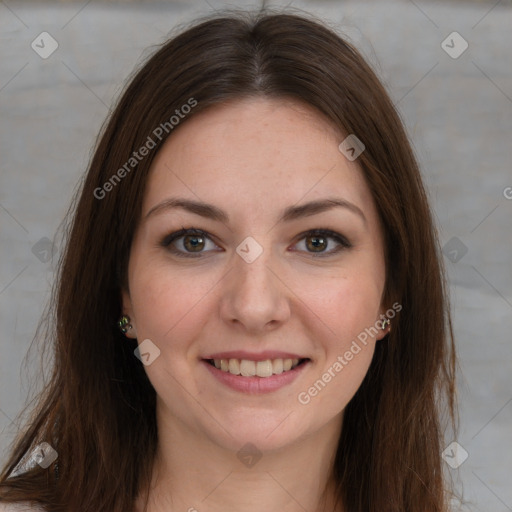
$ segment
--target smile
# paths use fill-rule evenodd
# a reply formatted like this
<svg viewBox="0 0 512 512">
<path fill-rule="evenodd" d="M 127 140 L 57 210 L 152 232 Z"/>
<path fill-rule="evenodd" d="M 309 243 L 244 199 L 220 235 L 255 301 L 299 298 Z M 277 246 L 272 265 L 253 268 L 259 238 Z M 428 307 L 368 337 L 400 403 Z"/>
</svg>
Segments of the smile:
<svg viewBox="0 0 512 512">
<path fill-rule="evenodd" d="M 262 394 L 274 392 L 289 385 L 303 373 L 312 364 L 312 360 L 308 358 L 278 358 L 274 356 L 274 358 L 254 360 L 230 357 L 218 357 L 202 359 L 203 367 L 214 377 L 215 381 L 236 391 L 248 394 Z"/>
<path fill-rule="evenodd" d="M 240 359 L 232 358 L 230 359 L 211 359 L 207 360 L 209 364 L 222 371 L 234 375 L 246 377 L 255 377 L 267 378 L 273 375 L 279 375 L 285 372 L 292 370 L 308 359 L 293 359 L 287 358 L 269 359 L 261 361 L 256 361 L 245 359 Z"/>
</svg>

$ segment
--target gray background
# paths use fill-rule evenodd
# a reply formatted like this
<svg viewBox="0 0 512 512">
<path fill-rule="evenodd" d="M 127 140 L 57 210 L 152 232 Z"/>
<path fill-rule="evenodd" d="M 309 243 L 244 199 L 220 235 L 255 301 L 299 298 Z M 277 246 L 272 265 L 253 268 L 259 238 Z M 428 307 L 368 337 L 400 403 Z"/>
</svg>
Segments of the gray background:
<svg viewBox="0 0 512 512">
<path fill-rule="evenodd" d="M 333 1 L 289 3 L 322 16 L 360 48 L 387 86 L 413 139 L 440 232 L 450 284 L 455 331 L 460 359 L 459 392 L 461 407 L 460 432 L 456 441 L 470 454 L 456 470 L 446 465 L 465 501 L 460 510 L 512 512 L 512 263 L 512 168 L 512 4 L 510 0 L 436 3 L 429 1 Z M 81 174 L 85 171 L 95 138 L 111 104 L 135 66 L 178 24 L 232 4 L 214 1 L 113 3 L 92 1 L 74 3 L 0 2 L 0 175 L 0 461 L 4 458 L 20 423 L 17 417 L 26 399 L 41 385 L 41 371 L 47 371 L 51 361 L 39 362 L 40 346 L 35 344 L 27 355 L 40 316 L 49 298 L 54 272 L 47 255 Z M 30 46 L 46 30 L 60 45 L 51 56 L 43 60 Z M 457 58 L 450 57 L 441 44 L 455 30 L 470 46 Z M 462 48 L 459 40 L 447 39 L 454 52 Z M 236 7 L 260 5 L 240 1 Z"/>
</svg>

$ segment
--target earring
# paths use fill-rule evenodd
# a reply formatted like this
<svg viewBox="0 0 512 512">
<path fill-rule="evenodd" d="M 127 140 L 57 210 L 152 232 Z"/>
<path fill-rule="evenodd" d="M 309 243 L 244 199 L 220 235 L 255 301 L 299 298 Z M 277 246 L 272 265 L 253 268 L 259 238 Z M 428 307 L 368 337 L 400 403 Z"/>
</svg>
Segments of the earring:
<svg viewBox="0 0 512 512">
<path fill-rule="evenodd" d="M 389 318 L 387 318 L 383 320 L 381 325 L 381 329 L 384 330 L 389 326 L 389 327 L 391 326 L 391 322 L 390 322 Z M 391 329 L 390 327 L 390 331 L 391 333 Z"/>
<path fill-rule="evenodd" d="M 126 315 L 122 315 L 117 324 L 122 333 L 125 334 L 131 329 L 132 329 L 132 326 L 130 322 L 130 317 Z"/>
</svg>

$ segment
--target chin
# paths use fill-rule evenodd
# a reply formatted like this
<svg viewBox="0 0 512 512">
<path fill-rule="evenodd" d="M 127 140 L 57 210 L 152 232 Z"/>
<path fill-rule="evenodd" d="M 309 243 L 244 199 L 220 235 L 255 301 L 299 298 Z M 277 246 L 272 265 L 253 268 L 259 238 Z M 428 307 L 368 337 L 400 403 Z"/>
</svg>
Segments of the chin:
<svg viewBox="0 0 512 512">
<path fill-rule="evenodd" d="M 300 419 L 295 411 L 289 411 L 285 413 L 276 411 L 268 411 L 264 418 L 254 419 L 257 412 L 253 410 L 235 414 L 235 419 L 226 420 L 222 425 L 226 430 L 216 425 L 215 432 L 211 431 L 209 437 L 217 444 L 228 450 L 238 453 L 243 447 L 249 444 L 257 451 L 266 452 L 283 449 L 300 441 L 308 432 L 307 423 L 304 418 Z"/>
</svg>

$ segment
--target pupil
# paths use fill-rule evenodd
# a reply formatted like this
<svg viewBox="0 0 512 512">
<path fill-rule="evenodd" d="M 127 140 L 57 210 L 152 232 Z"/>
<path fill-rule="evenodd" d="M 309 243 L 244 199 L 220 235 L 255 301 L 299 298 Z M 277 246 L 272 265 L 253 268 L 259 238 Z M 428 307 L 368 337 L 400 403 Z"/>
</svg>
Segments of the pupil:
<svg viewBox="0 0 512 512">
<path fill-rule="evenodd" d="M 202 245 L 204 245 L 204 242 L 202 242 L 202 237 L 190 235 L 186 237 L 185 241 L 185 245 L 188 249 L 189 248 L 187 244 L 191 244 L 191 248 L 195 249 L 200 248 L 202 248 Z M 198 242 L 198 240 L 201 240 L 201 241 Z"/>
<path fill-rule="evenodd" d="M 314 243 L 310 244 L 313 249 L 320 249 L 325 248 L 325 239 L 322 237 L 310 237 L 310 240 L 313 240 L 313 242 Z"/>
</svg>

